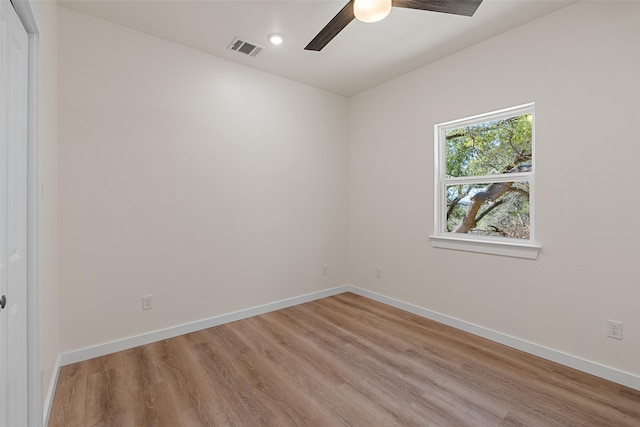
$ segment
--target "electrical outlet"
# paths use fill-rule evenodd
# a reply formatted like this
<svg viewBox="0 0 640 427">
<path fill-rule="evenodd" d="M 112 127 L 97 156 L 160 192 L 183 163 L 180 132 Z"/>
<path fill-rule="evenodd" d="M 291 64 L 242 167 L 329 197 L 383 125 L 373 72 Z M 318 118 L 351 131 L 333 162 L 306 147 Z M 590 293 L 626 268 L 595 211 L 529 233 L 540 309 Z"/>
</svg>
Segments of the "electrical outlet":
<svg viewBox="0 0 640 427">
<path fill-rule="evenodd" d="M 326 264 L 324 265 L 323 265 L 322 269 L 322 273 L 324 276 L 328 275 L 328 265 Z"/>
<path fill-rule="evenodd" d="M 376 267 L 376 277 L 378 278 L 382 278 L 382 268 L 380 267 Z"/>
<path fill-rule="evenodd" d="M 146 295 L 142 297 L 142 309 L 144 310 L 148 310 L 153 308 L 153 296 L 151 295 Z"/>
<path fill-rule="evenodd" d="M 622 322 L 618 321 L 611 320 L 607 320 L 607 336 L 615 339 L 622 340 L 623 324 Z"/>
</svg>

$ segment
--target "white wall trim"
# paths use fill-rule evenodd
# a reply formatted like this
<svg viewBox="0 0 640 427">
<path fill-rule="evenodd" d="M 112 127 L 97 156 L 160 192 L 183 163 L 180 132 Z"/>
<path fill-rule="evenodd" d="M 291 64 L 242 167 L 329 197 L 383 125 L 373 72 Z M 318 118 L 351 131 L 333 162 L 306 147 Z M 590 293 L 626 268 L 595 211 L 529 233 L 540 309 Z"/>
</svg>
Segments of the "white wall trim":
<svg viewBox="0 0 640 427">
<path fill-rule="evenodd" d="M 329 289 L 311 293 L 197 321 L 173 327 L 65 353 L 60 355 L 57 366 L 63 366 L 139 346 L 258 315 L 346 292 L 350 292 L 455 328 L 563 365 L 640 391 L 640 376 L 603 365 L 505 334 L 468 322 L 355 286 L 347 284 Z M 56 376 L 52 381 L 46 403 L 49 410 L 57 378 L 57 369 Z"/>
<path fill-rule="evenodd" d="M 319 291 L 266 304 L 184 324 L 131 337 L 61 354 L 60 359 L 60 366 L 63 366 L 97 357 L 151 343 L 212 327 L 281 309 L 346 292 L 346 285 Z"/>
<path fill-rule="evenodd" d="M 61 354 L 58 360 L 58 366 L 63 366 L 166 339 L 258 315 L 346 292 L 350 292 L 455 328 L 560 364 L 640 391 L 640 376 L 587 360 L 496 331 L 377 293 L 351 285 L 344 285 L 333 288 L 229 313 L 169 328 Z M 53 385 L 46 403 L 50 405 L 49 399 L 53 397 Z M 52 383 L 57 382 L 57 371 Z"/>
<path fill-rule="evenodd" d="M 536 260 L 542 247 L 536 245 L 511 242 L 504 242 L 472 239 L 461 237 L 439 236 L 430 236 L 432 247 L 490 254 L 529 259 Z"/>
<path fill-rule="evenodd" d="M 420 316 L 490 340 L 560 364 L 634 389 L 640 391 L 640 376 L 597 363 L 505 334 L 468 322 L 430 310 L 374 292 L 351 285 L 345 285 L 345 290 Z"/>
<path fill-rule="evenodd" d="M 560 364 L 640 391 L 640 376 L 603 365 L 505 334 L 468 322 L 355 286 L 347 285 L 340 286 L 225 314 L 173 327 L 69 352 L 60 355 L 56 365 L 55 376 L 52 380 L 46 402 L 46 420 L 48 418 L 57 380 L 59 367 L 162 340 L 235 321 L 346 292 L 350 292 L 461 330 Z"/>
<path fill-rule="evenodd" d="M 60 367 L 61 367 L 60 362 L 61 358 L 59 354 L 56 360 L 53 370 L 53 375 L 52 375 L 47 393 L 44 403 L 44 419 L 43 426 L 49 426 L 49 418 L 51 411 L 56 390 Z"/>
<path fill-rule="evenodd" d="M 27 187 L 27 339 L 28 346 L 27 363 L 27 388 L 28 426 L 42 426 L 43 411 L 42 400 L 42 359 L 41 326 L 41 205 L 40 118 L 40 69 L 41 65 L 40 38 L 38 24 L 32 9 L 31 0 L 12 0 L 16 12 L 28 34 L 28 74 L 27 163 L 28 182 Z"/>
</svg>

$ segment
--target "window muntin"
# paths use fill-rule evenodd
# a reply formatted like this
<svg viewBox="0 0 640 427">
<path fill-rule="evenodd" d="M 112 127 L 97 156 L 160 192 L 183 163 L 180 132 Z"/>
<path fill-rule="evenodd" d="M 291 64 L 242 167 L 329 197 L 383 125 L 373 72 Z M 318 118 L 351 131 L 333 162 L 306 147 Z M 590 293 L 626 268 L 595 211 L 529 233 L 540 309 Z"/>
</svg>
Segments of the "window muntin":
<svg viewBox="0 0 640 427">
<path fill-rule="evenodd" d="M 533 205 L 535 121 L 534 103 L 524 105 L 442 124 L 435 126 L 436 146 L 436 211 L 435 236 L 520 244 L 532 244 L 534 240 Z"/>
</svg>

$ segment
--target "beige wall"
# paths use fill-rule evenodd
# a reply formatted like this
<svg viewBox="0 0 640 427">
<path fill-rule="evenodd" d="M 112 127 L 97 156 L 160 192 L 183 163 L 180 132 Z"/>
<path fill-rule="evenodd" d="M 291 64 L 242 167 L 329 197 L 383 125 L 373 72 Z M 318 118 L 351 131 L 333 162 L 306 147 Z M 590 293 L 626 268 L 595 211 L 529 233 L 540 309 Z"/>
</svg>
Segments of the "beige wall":
<svg viewBox="0 0 640 427">
<path fill-rule="evenodd" d="M 59 343 L 58 256 L 58 252 L 57 157 L 57 7 L 54 2 L 36 1 L 30 3 L 38 25 L 40 45 L 40 63 L 41 64 L 39 126 L 42 193 L 41 202 L 41 250 L 40 254 L 41 272 L 42 373 L 43 399 L 48 392 L 57 367 L 56 360 L 60 352 Z"/>
<path fill-rule="evenodd" d="M 347 100 L 64 9 L 59 9 L 59 101 L 60 353 L 349 283 L 533 343 L 634 374 L 640 374 L 640 285 L 640 231 L 634 225 L 640 206 L 635 190 L 639 149 L 632 128 L 638 118 L 640 59 L 640 6 L 631 2 L 581 2 Z M 543 249 L 537 261 L 432 249 L 428 239 L 433 227 L 433 124 L 532 101 L 537 104 L 537 235 Z M 606 318 L 624 321 L 624 341 L 605 338 Z M 57 330 L 57 310 L 49 309 L 45 331 Z M 154 309 L 142 312 L 141 295 L 154 294 Z M 52 355 L 58 343 L 47 332 L 46 354 Z M 47 270 L 55 272 L 55 250 L 46 244 L 51 255 Z M 48 156 L 49 171 L 56 167 L 54 150 Z M 57 299 L 55 280 L 45 287 Z M 321 265 L 329 264 L 329 277 L 321 276 Z M 383 268 L 383 278 L 375 278 L 375 267 Z M 55 242 L 55 228 L 49 227 L 50 242 Z"/>
<path fill-rule="evenodd" d="M 351 283 L 425 308 L 569 354 L 638 375 L 640 368 L 640 231 L 636 223 L 640 213 L 637 189 L 640 146 L 635 129 L 639 116 L 640 83 L 640 4 L 635 2 L 582 2 L 437 62 L 350 99 L 349 189 L 350 193 L 349 279 Z M 537 233 L 542 252 L 536 261 L 431 248 L 428 237 L 433 231 L 433 124 L 529 102 L 536 101 Z M 624 341 L 605 338 L 606 318 L 624 321 Z M 374 277 L 377 266 L 384 270 L 382 279 Z"/>
<path fill-rule="evenodd" d="M 66 352 L 341 285 L 346 282 L 347 197 L 346 188 L 346 99 L 61 8 L 59 12 L 59 169 L 61 328 L 61 350 Z M 154 309 L 141 311 L 141 296 L 153 293 Z M 322 265 L 329 265 L 329 275 L 322 276 Z"/>
</svg>

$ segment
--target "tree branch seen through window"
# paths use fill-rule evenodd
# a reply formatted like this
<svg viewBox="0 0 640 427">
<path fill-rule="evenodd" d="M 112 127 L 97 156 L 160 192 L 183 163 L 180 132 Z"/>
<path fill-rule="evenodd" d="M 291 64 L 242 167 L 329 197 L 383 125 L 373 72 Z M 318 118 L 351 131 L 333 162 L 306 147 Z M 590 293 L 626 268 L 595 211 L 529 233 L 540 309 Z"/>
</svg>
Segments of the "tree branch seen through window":
<svg viewBox="0 0 640 427">
<path fill-rule="evenodd" d="M 443 216 L 440 230 L 451 233 L 465 233 L 470 235 L 503 237 L 519 239 L 531 239 L 531 203 L 530 190 L 533 177 L 533 105 L 513 111 L 507 111 L 503 114 L 490 114 L 485 122 L 477 118 L 436 126 L 440 147 L 444 154 L 436 160 L 445 162 L 436 166 L 440 172 L 441 188 L 437 204 L 441 207 Z"/>
</svg>

